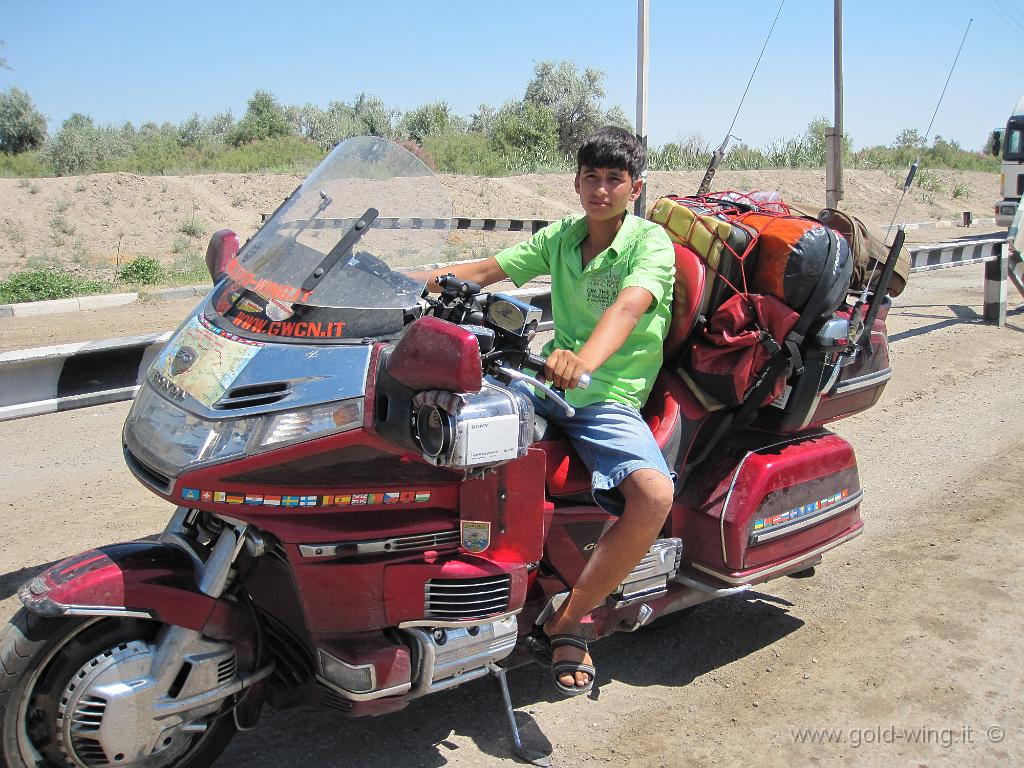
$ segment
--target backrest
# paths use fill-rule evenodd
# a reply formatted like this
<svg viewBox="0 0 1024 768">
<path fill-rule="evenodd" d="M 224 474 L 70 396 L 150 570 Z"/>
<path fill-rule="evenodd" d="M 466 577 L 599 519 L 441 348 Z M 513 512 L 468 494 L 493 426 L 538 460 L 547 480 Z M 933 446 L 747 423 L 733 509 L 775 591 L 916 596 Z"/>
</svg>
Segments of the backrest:
<svg viewBox="0 0 1024 768">
<path fill-rule="evenodd" d="M 673 291 L 672 317 L 670 327 L 664 343 L 664 355 L 666 360 L 672 360 L 692 331 L 702 307 L 707 287 L 706 268 L 703 260 L 691 249 L 678 243 L 673 243 L 675 254 L 675 279 Z"/>
</svg>

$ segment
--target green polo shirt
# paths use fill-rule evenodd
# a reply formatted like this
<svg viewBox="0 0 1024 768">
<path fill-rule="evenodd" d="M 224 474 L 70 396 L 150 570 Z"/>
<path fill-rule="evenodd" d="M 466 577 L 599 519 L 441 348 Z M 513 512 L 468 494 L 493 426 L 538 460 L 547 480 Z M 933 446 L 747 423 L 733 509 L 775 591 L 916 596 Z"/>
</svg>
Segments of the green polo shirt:
<svg viewBox="0 0 1024 768">
<path fill-rule="evenodd" d="M 652 293 L 653 301 L 621 348 L 593 373 L 589 389 L 575 389 L 566 393 L 568 402 L 575 407 L 611 400 L 640 408 L 646 400 L 663 361 L 662 345 L 670 324 L 675 259 L 672 244 L 661 226 L 628 213 L 612 244 L 583 268 L 580 246 L 588 232 L 586 216 L 569 216 L 541 230 L 528 240 L 503 251 L 496 256 L 499 265 L 518 287 L 542 274 L 550 274 L 554 338 L 542 349 L 545 356 L 558 347 L 578 352 L 590 336 L 603 313 L 614 303 L 622 289 L 632 286 L 642 287 Z"/>
</svg>

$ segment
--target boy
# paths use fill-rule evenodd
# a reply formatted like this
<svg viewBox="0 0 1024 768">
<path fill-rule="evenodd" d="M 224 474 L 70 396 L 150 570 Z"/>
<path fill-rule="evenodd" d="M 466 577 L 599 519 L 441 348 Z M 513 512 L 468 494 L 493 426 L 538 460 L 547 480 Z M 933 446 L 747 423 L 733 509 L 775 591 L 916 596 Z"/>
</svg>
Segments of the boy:
<svg viewBox="0 0 1024 768">
<path fill-rule="evenodd" d="M 664 230 L 658 225 L 626 213 L 642 190 L 645 152 L 637 138 L 623 129 L 605 126 L 588 139 L 578 151 L 575 184 L 585 215 L 568 217 L 541 230 L 529 240 L 482 261 L 460 265 L 450 270 L 459 278 L 485 286 L 509 277 L 518 287 L 540 274 L 551 274 L 554 338 L 544 349 L 547 359 L 544 377 L 566 391 L 566 400 L 578 410 L 572 420 L 537 396 L 532 396 L 538 414 L 560 427 L 591 472 L 595 502 L 619 518 L 600 539 L 573 590 L 542 626 L 551 643 L 555 687 L 568 696 L 590 691 L 595 674 L 580 625 L 585 616 L 602 603 L 640 561 L 662 529 L 673 499 L 673 476 L 640 412 L 662 363 L 662 343 L 669 327 L 675 252 Z M 437 292 L 434 272 L 416 274 Z M 576 388 L 584 372 L 593 377 L 587 390 Z"/>
</svg>

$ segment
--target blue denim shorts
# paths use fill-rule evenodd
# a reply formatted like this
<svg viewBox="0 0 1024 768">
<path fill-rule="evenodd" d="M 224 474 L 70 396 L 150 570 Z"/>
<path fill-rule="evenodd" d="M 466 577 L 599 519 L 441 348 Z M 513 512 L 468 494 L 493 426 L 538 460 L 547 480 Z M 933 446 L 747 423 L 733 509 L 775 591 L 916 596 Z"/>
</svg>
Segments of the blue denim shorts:
<svg viewBox="0 0 1024 768">
<path fill-rule="evenodd" d="M 636 409 L 622 403 L 607 401 L 577 408 L 574 417 L 568 418 L 560 407 L 545 398 L 538 397 L 528 385 L 520 384 L 517 388 L 527 394 L 533 402 L 536 414 L 565 434 L 580 458 L 591 473 L 591 487 L 595 502 L 604 510 L 616 516 L 622 515 L 625 500 L 618 487 L 628 475 L 640 469 L 654 469 L 675 482 L 675 473 L 671 472 L 649 427 Z"/>
</svg>

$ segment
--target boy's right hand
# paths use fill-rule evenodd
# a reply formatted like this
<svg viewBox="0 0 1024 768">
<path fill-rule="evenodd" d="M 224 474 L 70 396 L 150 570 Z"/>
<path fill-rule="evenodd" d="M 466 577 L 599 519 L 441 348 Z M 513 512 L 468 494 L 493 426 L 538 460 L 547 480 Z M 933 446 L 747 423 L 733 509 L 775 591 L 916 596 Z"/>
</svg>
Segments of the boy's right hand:
<svg viewBox="0 0 1024 768">
<path fill-rule="evenodd" d="M 573 389 L 577 387 L 582 376 L 592 374 L 589 364 L 570 350 L 560 349 L 555 349 L 548 356 L 544 371 L 544 378 L 549 381 L 557 388 L 565 390 Z"/>
</svg>

